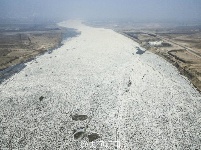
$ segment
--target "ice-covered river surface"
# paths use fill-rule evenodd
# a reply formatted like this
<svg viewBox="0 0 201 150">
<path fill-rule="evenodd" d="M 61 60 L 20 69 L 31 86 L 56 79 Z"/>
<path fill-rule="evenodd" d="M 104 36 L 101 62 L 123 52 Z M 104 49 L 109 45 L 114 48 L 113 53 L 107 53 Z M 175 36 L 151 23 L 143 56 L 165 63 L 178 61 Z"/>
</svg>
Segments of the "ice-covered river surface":
<svg viewBox="0 0 201 150">
<path fill-rule="evenodd" d="M 195 90 L 188 80 L 179 74 L 176 68 L 158 56 L 146 51 L 142 55 L 136 54 L 139 45 L 133 41 L 109 29 L 95 28 L 86 26 L 76 21 L 67 21 L 59 24 L 66 27 L 78 29 L 82 34 L 70 39 L 60 48 L 49 54 L 45 54 L 26 64 L 27 66 L 21 71 L 2 83 L 0 86 L 0 149 L 4 149 L 8 148 L 13 149 L 64 149 L 68 150 L 87 149 L 137 149 L 201 149 L 201 96 L 199 92 Z"/>
</svg>

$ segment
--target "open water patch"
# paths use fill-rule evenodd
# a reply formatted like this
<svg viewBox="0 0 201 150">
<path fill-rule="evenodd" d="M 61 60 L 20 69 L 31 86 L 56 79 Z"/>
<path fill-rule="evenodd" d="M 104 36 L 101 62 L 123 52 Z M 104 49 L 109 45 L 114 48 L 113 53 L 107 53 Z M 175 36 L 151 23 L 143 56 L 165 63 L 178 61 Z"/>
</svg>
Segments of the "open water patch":
<svg viewBox="0 0 201 150">
<path fill-rule="evenodd" d="M 137 46 L 137 50 L 136 54 L 141 55 L 145 53 L 146 51 L 141 49 L 138 47 Z"/>
</svg>

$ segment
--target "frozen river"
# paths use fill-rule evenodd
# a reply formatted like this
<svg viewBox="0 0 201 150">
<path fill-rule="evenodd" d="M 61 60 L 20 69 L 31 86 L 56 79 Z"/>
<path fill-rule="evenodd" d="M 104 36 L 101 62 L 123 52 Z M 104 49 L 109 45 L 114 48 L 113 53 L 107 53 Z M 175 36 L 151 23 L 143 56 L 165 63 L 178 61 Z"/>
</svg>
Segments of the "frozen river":
<svg viewBox="0 0 201 150">
<path fill-rule="evenodd" d="M 38 57 L 34 60 L 27 63 L 24 69 L 7 80 L 0 85 L 0 149 L 4 149 L 8 148 L 13 149 L 63 149 L 70 150 L 99 148 L 100 149 L 152 149 L 201 149 L 201 96 L 199 92 L 195 90 L 188 80 L 179 74 L 176 68 L 158 56 L 147 51 L 142 54 L 136 53 L 138 49 L 139 45 L 126 37 L 108 29 L 87 27 L 78 21 L 67 21 L 59 24 L 63 27 L 74 28 L 81 32 L 81 35 L 66 41 L 63 46 L 49 54 L 48 53 Z"/>
</svg>

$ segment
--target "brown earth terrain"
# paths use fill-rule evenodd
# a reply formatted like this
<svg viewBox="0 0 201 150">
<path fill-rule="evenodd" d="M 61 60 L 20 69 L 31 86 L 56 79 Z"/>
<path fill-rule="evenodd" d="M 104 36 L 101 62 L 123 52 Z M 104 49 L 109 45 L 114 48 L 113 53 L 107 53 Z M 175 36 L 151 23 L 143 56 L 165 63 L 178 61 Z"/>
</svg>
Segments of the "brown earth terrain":
<svg viewBox="0 0 201 150">
<path fill-rule="evenodd" d="M 0 70 L 2 70 L 9 67 L 26 61 L 48 50 L 50 50 L 59 47 L 61 44 L 63 36 L 65 29 L 57 27 L 49 27 L 45 25 L 36 26 L 30 25 L 12 25 L 4 26 L 0 25 Z M 7 27 L 9 26 L 10 28 Z"/>
<path fill-rule="evenodd" d="M 123 34 L 137 42 L 141 44 L 140 45 L 148 50 L 161 56 L 176 66 L 182 74 L 189 78 L 190 80 L 196 88 L 200 91 L 201 91 L 201 31 L 199 27 L 179 27 L 181 28 L 162 29 L 164 28 L 154 29 L 146 29 L 130 30 L 132 29 L 120 31 Z"/>
<path fill-rule="evenodd" d="M 175 65 L 180 71 L 183 75 L 187 76 L 199 91 L 201 91 L 201 30 L 199 26 L 188 27 L 162 28 L 157 27 L 141 28 L 132 28 L 132 26 L 127 29 L 116 30 L 137 42 L 143 47 L 161 56 L 167 60 Z M 29 25 L 9 25 L 5 26 L 0 25 L 0 70 L 2 70 L 9 67 L 26 61 L 40 54 L 45 52 L 56 48 L 60 46 L 63 38 L 63 34 L 66 32 L 65 29 L 54 25 L 52 26 L 48 25 L 39 25 L 35 26 Z M 153 42 L 161 42 L 161 44 L 157 44 Z M 110 26 L 107 28 L 111 28 Z"/>
</svg>

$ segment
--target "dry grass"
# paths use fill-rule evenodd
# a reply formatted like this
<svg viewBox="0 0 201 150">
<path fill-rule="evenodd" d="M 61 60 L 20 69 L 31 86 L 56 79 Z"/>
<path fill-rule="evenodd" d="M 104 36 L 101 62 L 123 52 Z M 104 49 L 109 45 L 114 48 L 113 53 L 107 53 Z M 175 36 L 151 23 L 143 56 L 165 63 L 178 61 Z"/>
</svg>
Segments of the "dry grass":
<svg viewBox="0 0 201 150">
<path fill-rule="evenodd" d="M 62 30 L 51 30 L 49 31 L 37 31 L 25 32 L 27 31 L 21 32 L 7 32 L 9 33 L 3 32 L 5 33 L 0 34 L 0 70 L 4 69 L 8 67 L 25 61 L 43 52 L 57 47 L 61 44 L 62 36 Z"/>
<path fill-rule="evenodd" d="M 159 32 L 155 34 L 156 36 L 149 34 L 150 31 L 139 32 L 131 31 L 123 31 L 126 35 L 134 40 L 139 43 L 148 50 L 149 50 L 163 57 L 174 64 L 181 72 L 183 74 L 189 78 L 192 82 L 198 89 L 200 92 L 201 90 L 201 73 L 200 75 L 201 69 L 201 57 L 198 55 L 201 55 L 201 32 L 197 31 L 191 31 L 190 29 L 186 29 L 181 31 L 178 29 L 170 30 L 164 29 L 162 33 Z M 150 41 L 159 41 L 157 40 L 161 40 L 165 42 L 166 43 L 168 43 L 172 46 L 160 46 L 162 47 L 151 46 L 147 43 Z M 194 49 L 195 53 L 194 54 L 186 50 L 186 48 Z M 135 35 L 135 38 L 131 37 Z"/>
</svg>

